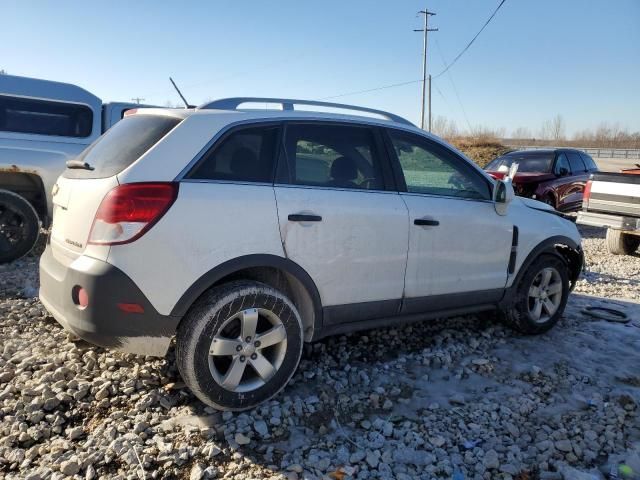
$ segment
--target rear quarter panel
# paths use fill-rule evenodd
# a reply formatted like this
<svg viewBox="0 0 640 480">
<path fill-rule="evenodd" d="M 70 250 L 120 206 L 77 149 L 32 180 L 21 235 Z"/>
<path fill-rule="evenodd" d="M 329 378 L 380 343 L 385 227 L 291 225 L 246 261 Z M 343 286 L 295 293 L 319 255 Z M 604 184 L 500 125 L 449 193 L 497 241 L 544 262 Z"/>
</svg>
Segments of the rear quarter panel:
<svg viewBox="0 0 640 480">
<path fill-rule="evenodd" d="M 274 190 L 271 185 L 185 181 L 180 184 L 179 196 L 165 216 L 142 237 L 133 243 L 111 247 L 107 261 L 126 273 L 161 314 L 168 315 L 185 291 L 204 274 L 225 261 L 251 254 L 269 254 L 284 257 L 279 230 Z"/>
</svg>

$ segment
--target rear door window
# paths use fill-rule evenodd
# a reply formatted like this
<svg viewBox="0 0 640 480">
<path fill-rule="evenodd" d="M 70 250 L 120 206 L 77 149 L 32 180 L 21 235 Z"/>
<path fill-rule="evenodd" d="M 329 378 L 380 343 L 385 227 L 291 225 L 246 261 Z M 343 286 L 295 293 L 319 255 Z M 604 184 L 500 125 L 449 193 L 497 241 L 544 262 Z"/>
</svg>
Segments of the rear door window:
<svg viewBox="0 0 640 480">
<path fill-rule="evenodd" d="M 278 126 L 271 125 L 243 128 L 233 131 L 225 137 L 203 156 L 186 178 L 203 180 L 266 183 L 272 183 L 273 175 L 275 154 L 280 127 Z"/>
<path fill-rule="evenodd" d="M 0 131 L 19 133 L 82 138 L 90 136 L 92 132 L 93 118 L 93 112 L 88 106 L 64 102 L 23 98 L 0 95 Z"/>
<path fill-rule="evenodd" d="M 577 174 L 583 173 L 587 171 L 587 169 L 579 154 L 576 152 L 567 152 L 567 156 L 570 164 L 572 173 Z"/>
<path fill-rule="evenodd" d="M 65 178 L 104 178 L 116 175 L 133 163 L 165 136 L 172 129 L 180 122 L 180 118 L 156 115 L 132 115 L 121 120 L 111 128 L 80 154 L 77 160 L 88 164 L 90 169 L 78 168 L 71 169 L 67 168 L 64 173 Z"/>
<path fill-rule="evenodd" d="M 384 190 L 385 185 L 381 167 L 381 161 L 373 131 L 367 127 L 344 125 L 316 124 L 293 124 L 286 126 L 285 143 L 285 157 L 282 163 L 289 166 L 289 170 L 280 181 L 284 183 L 322 187 L 370 190 Z"/>
</svg>

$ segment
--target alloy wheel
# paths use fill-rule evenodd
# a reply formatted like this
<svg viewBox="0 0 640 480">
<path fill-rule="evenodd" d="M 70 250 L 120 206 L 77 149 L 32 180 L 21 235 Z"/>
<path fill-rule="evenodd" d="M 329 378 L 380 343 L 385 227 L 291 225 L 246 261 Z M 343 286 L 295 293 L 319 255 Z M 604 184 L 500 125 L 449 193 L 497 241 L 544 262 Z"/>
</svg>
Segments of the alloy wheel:
<svg viewBox="0 0 640 480">
<path fill-rule="evenodd" d="M 540 271 L 535 277 L 529 289 L 528 296 L 528 306 L 529 314 L 536 323 L 545 323 L 556 313 L 560 306 L 562 301 L 563 287 L 562 278 L 557 270 L 552 267 L 547 267 Z"/>
<path fill-rule="evenodd" d="M 209 350 L 209 368 L 214 380 L 224 389 L 234 392 L 248 392 L 259 388 L 266 384 L 278 371 L 284 360 L 287 348 L 287 336 L 285 327 L 281 319 L 272 310 L 251 308 L 237 312 L 226 320 L 212 340 Z"/>
</svg>

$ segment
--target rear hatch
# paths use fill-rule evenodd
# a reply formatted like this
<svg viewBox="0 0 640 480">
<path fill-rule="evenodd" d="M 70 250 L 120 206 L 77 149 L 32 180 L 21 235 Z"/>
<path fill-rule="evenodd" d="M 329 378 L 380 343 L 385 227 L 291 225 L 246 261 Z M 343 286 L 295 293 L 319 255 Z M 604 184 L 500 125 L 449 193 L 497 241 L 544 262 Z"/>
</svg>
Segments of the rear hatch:
<svg viewBox="0 0 640 480">
<path fill-rule="evenodd" d="M 54 209 L 51 233 L 51 245 L 54 256 L 62 263 L 68 264 L 83 253 L 102 259 L 106 259 L 109 247 L 87 245 L 89 236 L 96 212 L 106 194 L 118 185 L 117 175 L 133 163 L 156 144 L 182 120 L 171 116 L 141 114 L 128 116 L 110 129 L 85 150 L 74 160 L 67 162 L 68 167 L 58 180 L 52 192 Z"/>
</svg>

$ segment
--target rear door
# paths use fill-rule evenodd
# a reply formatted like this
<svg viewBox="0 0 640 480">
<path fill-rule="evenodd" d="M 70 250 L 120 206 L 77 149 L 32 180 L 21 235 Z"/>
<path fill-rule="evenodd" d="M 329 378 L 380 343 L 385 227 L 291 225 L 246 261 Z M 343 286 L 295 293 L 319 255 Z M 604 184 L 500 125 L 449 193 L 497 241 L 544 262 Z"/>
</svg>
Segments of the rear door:
<svg viewBox="0 0 640 480">
<path fill-rule="evenodd" d="M 571 175 L 566 190 L 563 208 L 570 209 L 580 208 L 582 202 L 585 186 L 590 174 L 589 170 L 585 163 L 577 151 L 565 151 L 571 168 Z"/>
<path fill-rule="evenodd" d="M 280 158 L 275 189 L 282 242 L 287 256 L 307 271 L 317 285 L 325 311 L 324 324 L 340 323 L 397 314 L 403 293 L 408 237 L 408 220 L 406 205 L 392 186 L 392 175 L 384 156 L 384 149 L 377 129 L 364 126 L 313 122 L 301 123 L 294 122 L 286 124 L 283 151 Z"/>
<path fill-rule="evenodd" d="M 513 239 L 513 226 L 506 217 L 497 214 L 491 199 L 491 182 L 451 150 L 429 139 L 410 133 L 389 129 L 389 143 L 401 181 L 406 184 L 401 195 L 409 210 L 409 247 L 403 313 L 413 313 L 494 302 L 502 297 L 507 278 L 508 263 Z"/>
</svg>

